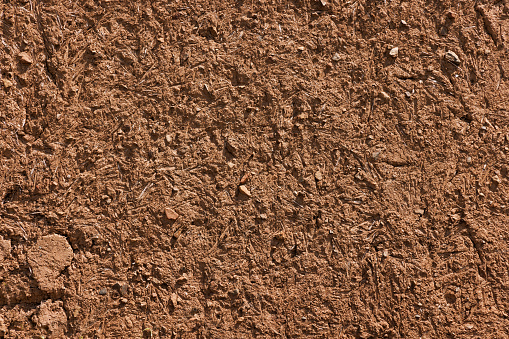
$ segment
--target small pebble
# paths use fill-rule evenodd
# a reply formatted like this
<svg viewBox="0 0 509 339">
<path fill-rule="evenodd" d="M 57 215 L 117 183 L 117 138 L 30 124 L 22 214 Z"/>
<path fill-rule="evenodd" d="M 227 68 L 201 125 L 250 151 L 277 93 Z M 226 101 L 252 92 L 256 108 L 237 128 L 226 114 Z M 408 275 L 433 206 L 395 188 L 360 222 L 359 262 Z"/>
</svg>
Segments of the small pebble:
<svg viewBox="0 0 509 339">
<path fill-rule="evenodd" d="M 179 285 L 185 284 L 188 281 L 187 276 L 184 272 L 184 274 L 176 280 L 176 283 Z"/>
<path fill-rule="evenodd" d="M 389 100 L 390 98 L 389 94 L 385 93 L 387 92 L 381 91 L 380 93 L 380 97 L 386 100 Z"/>
<path fill-rule="evenodd" d="M 173 307 L 176 308 L 178 304 L 178 297 L 176 293 L 172 293 L 170 299 Z"/>
<path fill-rule="evenodd" d="M 9 88 L 13 86 L 13 84 L 10 80 L 6 79 L 2 79 L 3 85 L 5 88 Z"/>
<path fill-rule="evenodd" d="M 233 137 L 228 137 L 225 144 L 227 151 L 235 157 L 237 157 L 239 154 L 240 148 L 241 146 L 237 138 Z"/>
<path fill-rule="evenodd" d="M 33 60 L 30 55 L 26 52 L 22 52 L 18 54 L 18 56 L 22 62 L 28 64 L 32 64 L 33 62 Z"/>
<path fill-rule="evenodd" d="M 318 172 L 315 172 L 315 178 L 318 182 L 319 181 L 323 180 L 323 176 L 321 172 L 320 171 L 316 171 Z"/>
<path fill-rule="evenodd" d="M 395 47 L 390 50 L 389 55 L 394 58 L 397 58 L 399 53 L 399 48 L 397 47 Z"/>
<path fill-rule="evenodd" d="M 340 60 L 340 55 L 339 53 L 335 53 L 332 58 L 332 60 L 337 62 L 338 61 Z"/>
<path fill-rule="evenodd" d="M 457 54 L 449 50 L 445 53 L 445 56 L 444 56 L 446 60 L 455 65 L 459 65 L 461 62 L 461 61 L 457 55 Z"/>
<path fill-rule="evenodd" d="M 124 284 L 120 286 L 119 290 L 120 294 L 124 297 L 127 296 L 128 292 L 128 285 L 126 284 Z"/>
<path fill-rule="evenodd" d="M 174 220 L 178 219 L 179 215 L 174 210 L 169 207 L 168 207 L 164 210 L 166 218 L 170 220 Z"/>
<path fill-rule="evenodd" d="M 239 191 L 243 194 L 249 197 L 251 197 L 251 193 L 248 188 L 244 185 L 240 185 L 239 187 Z"/>
<path fill-rule="evenodd" d="M 268 218 L 267 214 L 263 213 L 261 214 L 260 215 L 260 219 L 265 220 L 269 219 Z"/>
<path fill-rule="evenodd" d="M 472 163 L 472 159 L 469 155 L 466 159 L 466 161 L 468 164 Z"/>
<path fill-rule="evenodd" d="M 251 174 L 250 172 L 246 172 L 242 177 L 240 181 L 240 184 L 245 184 L 248 180 Z"/>
<path fill-rule="evenodd" d="M 228 294 L 231 298 L 236 298 L 239 294 L 240 293 L 238 289 L 236 289 L 229 291 Z"/>
<path fill-rule="evenodd" d="M 100 294 L 98 295 L 105 295 L 107 294 L 107 290 L 106 288 L 102 288 L 98 293 Z"/>
<path fill-rule="evenodd" d="M 416 214 L 423 215 L 425 211 L 422 209 L 415 209 L 414 211 Z"/>
</svg>

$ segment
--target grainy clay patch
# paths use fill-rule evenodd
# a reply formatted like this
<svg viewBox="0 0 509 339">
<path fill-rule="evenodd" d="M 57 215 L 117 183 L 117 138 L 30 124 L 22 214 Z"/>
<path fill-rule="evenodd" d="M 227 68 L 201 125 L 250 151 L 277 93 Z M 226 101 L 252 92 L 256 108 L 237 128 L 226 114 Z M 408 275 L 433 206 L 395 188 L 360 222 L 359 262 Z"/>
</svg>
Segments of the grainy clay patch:
<svg viewBox="0 0 509 339">
<path fill-rule="evenodd" d="M 13 0 L 0 3 L 0 338 L 509 338 L 509 163 L 509 1 L 399 1 L 395 0 L 193 1 L 101 1 Z"/>
</svg>

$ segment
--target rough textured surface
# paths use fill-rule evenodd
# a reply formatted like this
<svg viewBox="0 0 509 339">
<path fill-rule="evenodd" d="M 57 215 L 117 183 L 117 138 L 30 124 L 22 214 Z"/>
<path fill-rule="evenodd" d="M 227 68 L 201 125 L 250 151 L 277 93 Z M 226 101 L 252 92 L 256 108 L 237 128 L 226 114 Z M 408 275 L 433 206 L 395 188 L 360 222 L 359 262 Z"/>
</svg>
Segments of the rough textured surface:
<svg viewBox="0 0 509 339">
<path fill-rule="evenodd" d="M 13 0 L 0 3 L 0 257 L 0 337 L 13 338 L 64 336 L 75 338 L 270 337 L 419 338 L 509 338 L 509 239 L 508 196 L 509 106 L 508 1 L 300 1 L 101 1 Z"/>
<path fill-rule="evenodd" d="M 1 235 L 0 238 L 0 261 L 4 261 L 4 260 L 9 258 L 10 257 L 11 247 L 11 241 L 9 240 L 4 240 Z"/>
<path fill-rule="evenodd" d="M 32 317 L 33 324 L 34 323 L 40 328 L 47 329 L 51 335 L 53 337 L 57 338 L 62 336 L 67 327 L 67 317 L 66 313 L 62 307 L 62 301 L 58 301 L 54 302 L 51 300 L 46 300 L 41 303 L 37 308 L 36 314 Z"/>
<path fill-rule="evenodd" d="M 57 291 L 63 287 L 62 283 L 63 281 L 60 275 L 65 268 L 70 265 L 73 257 L 73 252 L 71 247 L 64 236 L 57 235 L 44 236 L 37 240 L 36 244 L 28 251 L 27 258 L 34 278 L 37 282 L 40 289 L 47 292 Z"/>
</svg>

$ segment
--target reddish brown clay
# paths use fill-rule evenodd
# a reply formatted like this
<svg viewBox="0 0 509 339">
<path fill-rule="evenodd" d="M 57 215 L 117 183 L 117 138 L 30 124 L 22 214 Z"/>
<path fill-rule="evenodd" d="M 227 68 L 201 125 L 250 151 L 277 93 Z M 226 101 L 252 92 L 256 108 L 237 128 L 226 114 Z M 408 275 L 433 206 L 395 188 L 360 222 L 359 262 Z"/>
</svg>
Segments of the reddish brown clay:
<svg viewBox="0 0 509 339">
<path fill-rule="evenodd" d="M 337 0 L 253 1 L 107 1 L 13 0 L 0 3 L 0 338 L 305 338 L 509 338 L 509 239 L 508 196 L 509 106 L 508 1 L 341 1 Z"/>
</svg>

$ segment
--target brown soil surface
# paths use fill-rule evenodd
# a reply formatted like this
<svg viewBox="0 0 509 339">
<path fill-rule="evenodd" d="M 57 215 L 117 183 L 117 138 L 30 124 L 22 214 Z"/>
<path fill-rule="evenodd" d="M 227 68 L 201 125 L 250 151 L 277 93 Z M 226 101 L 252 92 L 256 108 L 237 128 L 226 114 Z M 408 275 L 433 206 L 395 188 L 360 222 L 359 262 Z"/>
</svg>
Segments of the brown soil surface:
<svg viewBox="0 0 509 339">
<path fill-rule="evenodd" d="M 0 338 L 239 338 L 260 337 L 379 338 L 509 338 L 509 45 L 509 1 L 277 0 L 76 1 L 5 0 L 0 5 Z"/>
</svg>

